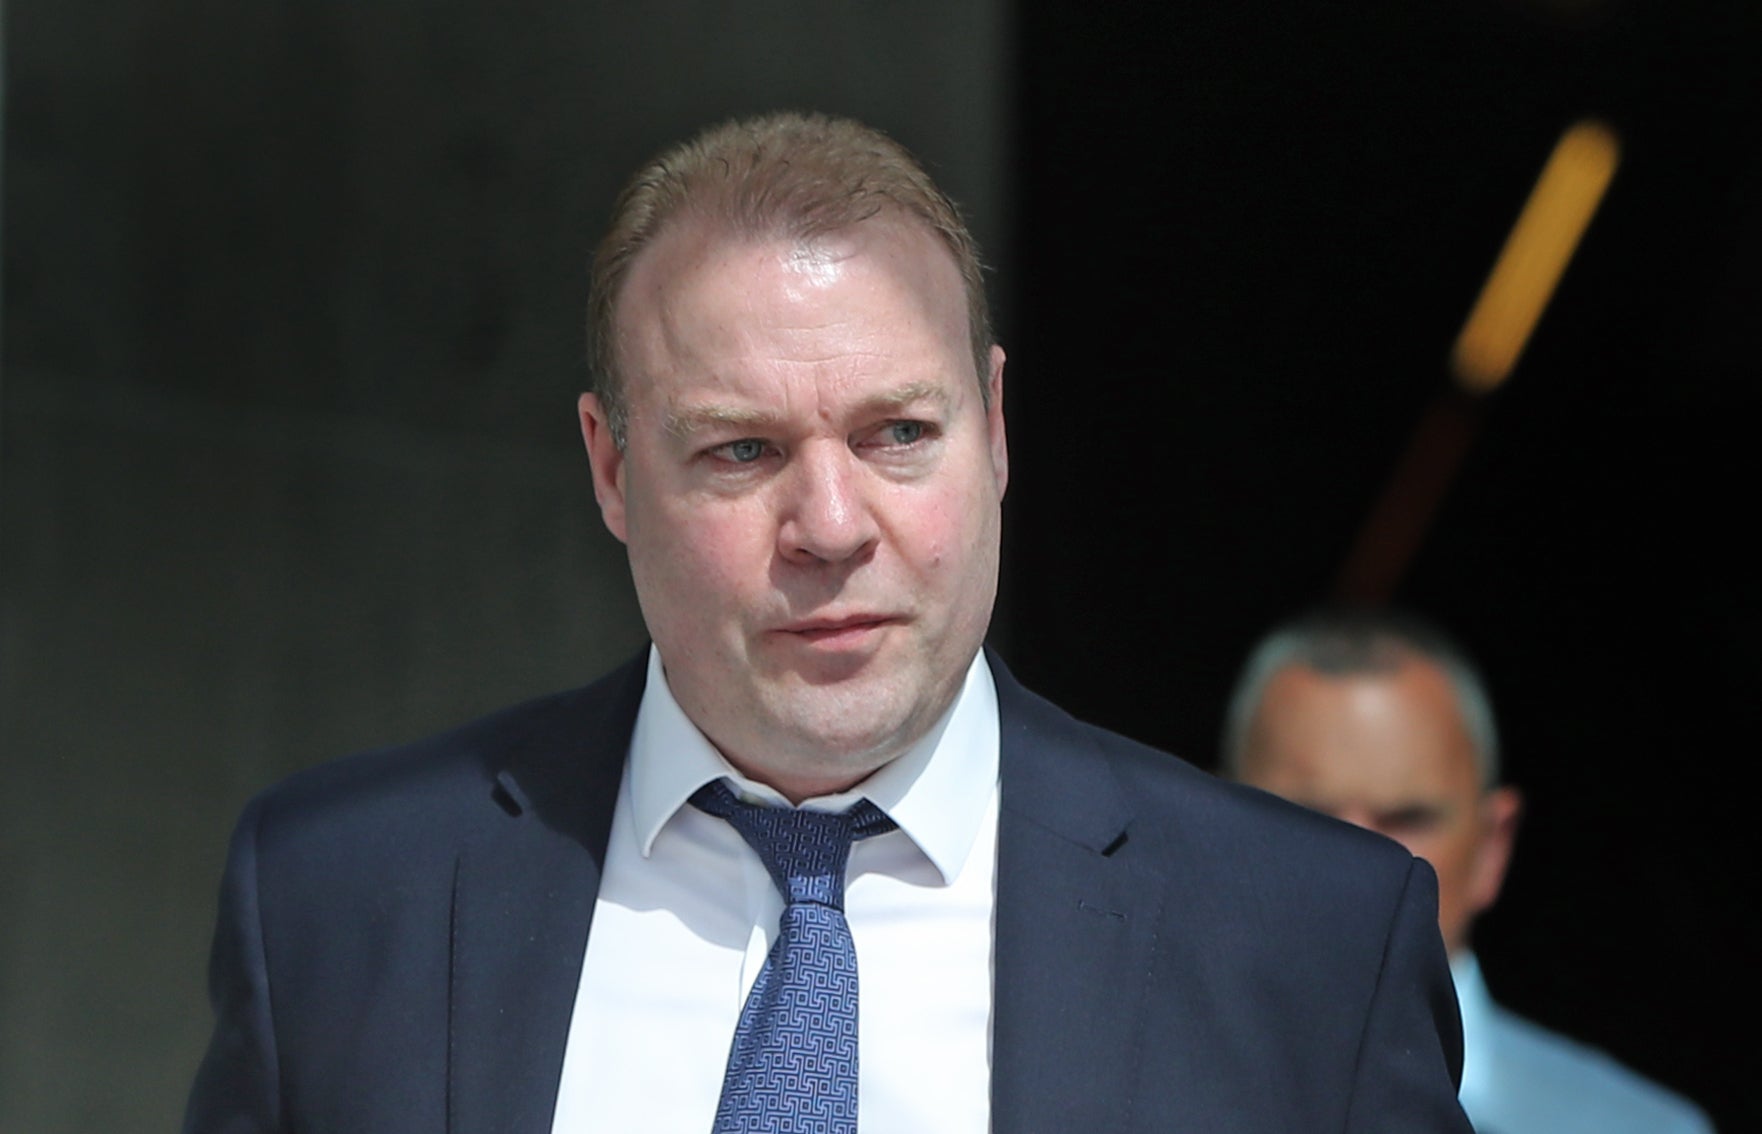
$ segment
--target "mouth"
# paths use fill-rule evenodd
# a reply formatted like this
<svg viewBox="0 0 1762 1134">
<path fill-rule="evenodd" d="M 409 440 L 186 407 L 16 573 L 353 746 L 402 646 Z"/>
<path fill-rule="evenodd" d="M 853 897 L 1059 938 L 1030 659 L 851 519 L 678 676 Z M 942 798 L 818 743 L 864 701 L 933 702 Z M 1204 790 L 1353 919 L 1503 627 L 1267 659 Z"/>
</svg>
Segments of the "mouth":
<svg viewBox="0 0 1762 1134">
<path fill-rule="evenodd" d="M 855 614 L 842 617 L 807 619 L 781 627 L 777 632 L 787 638 L 813 645 L 834 647 L 860 645 L 887 627 L 900 621 L 897 617 L 877 614 Z"/>
</svg>

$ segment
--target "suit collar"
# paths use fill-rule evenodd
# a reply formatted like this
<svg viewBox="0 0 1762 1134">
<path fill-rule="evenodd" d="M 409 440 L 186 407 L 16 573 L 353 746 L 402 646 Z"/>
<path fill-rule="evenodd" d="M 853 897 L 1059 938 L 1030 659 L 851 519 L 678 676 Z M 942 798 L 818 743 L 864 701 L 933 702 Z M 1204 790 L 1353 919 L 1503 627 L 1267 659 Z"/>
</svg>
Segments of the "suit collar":
<svg viewBox="0 0 1762 1134">
<path fill-rule="evenodd" d="M 574 1000 L 632 724 L 644 682 L 640 657 L 595 684 L 542 708 L 521 737 L 486 759 L 496 771 L 481 821 L 456 861 L 452 910 L 448 1117 L 454 1134 L 496 1132 L 548 1134 Z"/>
<path fill-rule="evenodd" d="M 1133 807 L 1094 731 L 1022 688 L 994 656 L 1000 710 L 1002 809 L 1000 813 L 995 952 L 992 1099 L 994 1130 L 1125 1129 L 1140 1065 L 1137 1021 L 1154 955 L 1164 891 L 1162 876 L 1129 852 Z"/>
<path fill-rule="evenodd" d="M 1130 855 L 1131 800 L 1091 731 L 1022 687 L 994 653 L 989 655 L 999 705 L 1001 778 L 994 990 L 992 1126 L 1000 1130 L 1121 1128 L 1138 1068 L 1135 1024 L 1153 954 L 1164 889 L 1160 875 Z M 449 1029 L 449 1130 L 543 1134 L 549 1130 L 573 1005 L 625 757 L 645 681 L 642 656 L 595 684 L 548 707 L 503 754 L 485 754 L 496 773 L 486 806 L 494 809 L 459 855 L 454 878 Z"/>
<path fill-rule="evenodd" d="M 996 683 L 1000 722 L 1000 774 L 1005 778 L 1004 809 L 1064 840 L 1102 855 L 1126 834 L 1133 812 L 1130 801 L 1095 741 L 1095 732 L 1020 684 L 994 651 L 986 651 Z"/>
</svg>

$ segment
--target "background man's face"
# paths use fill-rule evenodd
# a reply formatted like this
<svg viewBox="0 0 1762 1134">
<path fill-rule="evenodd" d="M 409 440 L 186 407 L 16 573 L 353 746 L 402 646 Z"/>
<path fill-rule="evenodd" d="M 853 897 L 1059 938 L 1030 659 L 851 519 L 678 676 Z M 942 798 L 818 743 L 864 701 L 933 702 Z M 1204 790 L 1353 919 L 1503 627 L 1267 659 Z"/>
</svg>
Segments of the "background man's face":
<svg viewBox="0 0 1762 1134">
<path fill-rule="evenodd" d="M 1445 674 L 1430 662 L 1414 658 L 1385 673 L 1328 676 L 1298 664 L 1285 667 L 1271 679 L 1250 728 L 1240 767 L 1244 781 L 1395 839 L 1432 865 L 1439 878 L 1440 931 L 1452 952 L 1465 947 L 1471 921 L 1496 898 L 1508 858 L 1516 811 L 1516 795 L 1508 789 L 1483 794 L 1474 749 Z"/>
<path fill-rule="evenodd" d="M 973 373 L 961 279 L 951 256 L 931 235 L 906 224 L 876 218 L 808 245 L 733 240 L 689 222 L 669 229 L 635 261 L 621 295 L 616 325 L 630 416 L 626 450 L 615 452 L 594 398 L 583 398 L 583 423 L 604 520 L 628 548 L 639 601 L 676 697 L 690 717 L 736 766 L 796 798 L 852 784 L 917 740 L 951 703 L 987 627 L 995 595 L 1002 497 L 1007 477 L 999 351 L 993 352 L 988 411 Z"/>
</svg>

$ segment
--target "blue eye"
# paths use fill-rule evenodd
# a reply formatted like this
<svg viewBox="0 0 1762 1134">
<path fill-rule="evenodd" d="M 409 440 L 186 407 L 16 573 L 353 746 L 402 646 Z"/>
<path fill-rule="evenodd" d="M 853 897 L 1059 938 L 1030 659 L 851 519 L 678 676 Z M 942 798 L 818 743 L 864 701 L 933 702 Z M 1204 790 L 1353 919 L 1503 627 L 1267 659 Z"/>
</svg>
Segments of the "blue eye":
<svg viewBox="0 0 1762 1134">
<path fill-rule="evenodd" d="M 729 443 L 723 447 L 730 459 L 737 463 L 750 463 L 759 459 L 764 453 L 764 443 L 755 439 L 744 439 Z"/>
<path fill-rule="evenodd" d="M 899 421 L 891 424 L 888 428 L 892 443 L 902 445 L 910 445 L 920 440 L 924 433 L 924 423 L 916 421 Z"/>
</svg>

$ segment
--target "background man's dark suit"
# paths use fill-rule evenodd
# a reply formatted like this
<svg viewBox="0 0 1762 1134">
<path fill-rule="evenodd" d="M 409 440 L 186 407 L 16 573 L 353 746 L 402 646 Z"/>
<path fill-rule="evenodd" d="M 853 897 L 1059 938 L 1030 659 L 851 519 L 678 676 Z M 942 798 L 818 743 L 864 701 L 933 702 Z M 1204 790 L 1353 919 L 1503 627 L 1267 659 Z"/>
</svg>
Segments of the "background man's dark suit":
<svg viewBox="0 0 1762 1134">
<path fill-rule="evenodd" d="M 1256 1132 L 1468 1129 L 1447 1088 L 1459 1072 L 1460 1050 L 1429 869 L 1391 843 L 1209 777 L 1168 756 L 1078 722 L 1023 689 L 993 656 L 1001 721 L 1002 804 L 996 905 L 993 1124 L 998 1131 L 1169 1130 Z M 210 978 L 220 1024 L 190 1101 L 188 1131 L 548 1132 L 591 911 L 644 672 L 640 658 L 588 688 L 520 706 L 427 742 L 322 766 L 258 797 L 238 824 L 227 871 Z"/>
</svg>

